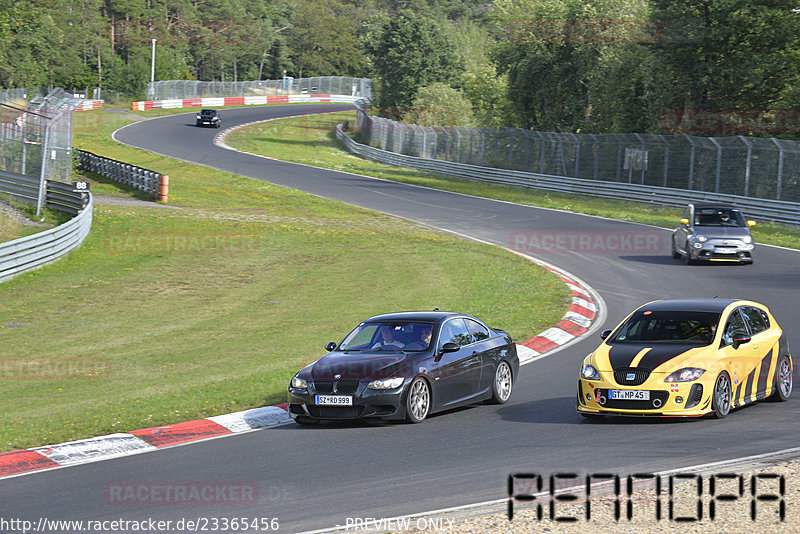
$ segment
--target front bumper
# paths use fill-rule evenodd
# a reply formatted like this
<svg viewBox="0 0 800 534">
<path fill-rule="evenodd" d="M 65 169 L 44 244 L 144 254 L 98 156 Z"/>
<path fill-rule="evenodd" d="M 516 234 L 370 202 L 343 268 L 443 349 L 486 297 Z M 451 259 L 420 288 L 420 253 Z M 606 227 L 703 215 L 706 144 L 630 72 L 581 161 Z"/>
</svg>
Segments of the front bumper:
<svg viewBox="0 0 800 534">
<path fill-rule="evenodd" d="M 584 414 L 665 417 L 701 417 L 711 412 L 711 395 L 714 386 L 705 386 L 700 380 L 680 383 L 669 383 L 649 381 L 635 388 L 628 387 L 601 380 L 586 380 L 582 378 L 578 380 L 577 411 Z M 622 390 L 649 391 L 650 400 L 618 400 L 610 398 L 609 390 Z"/>
<path fill-rule="evenodd" d="M 692 260 L 726 262 L 740 262 L 747 263 L 753 261 L 752 252 L 755 246 L 751 243 L 747 244 L 740 240 L 724 239 L 726 240 L 712 239 L 702 243 L 696 242 L 689 244 L 688 251 Z M 694 244 L 702 244 L 702 248 L 695 248 Z"/>
<path fill-rule="evenodd" d="M 404 419 L 406 415 L 405 404 L 407 389 L 410 380 L 406 379 L 400 387 L 389 390 L 375 390 L 367 388 L 369 381 L 332 381 L 328 380 L 315 382 L 309 381 L 307 390 L 302 390 L 290 387 L 288 393 L 288 410 L 291 417 L 295 420 L 298 416 L 321 420 L 352 420 L 368 418 L 376 418 L 389 420 Z M 318 395 L 325 395 L 348 396 L 352 397 L 352 406 L 341 406 L 319 405 L 316 401 Z"/>
</svg>

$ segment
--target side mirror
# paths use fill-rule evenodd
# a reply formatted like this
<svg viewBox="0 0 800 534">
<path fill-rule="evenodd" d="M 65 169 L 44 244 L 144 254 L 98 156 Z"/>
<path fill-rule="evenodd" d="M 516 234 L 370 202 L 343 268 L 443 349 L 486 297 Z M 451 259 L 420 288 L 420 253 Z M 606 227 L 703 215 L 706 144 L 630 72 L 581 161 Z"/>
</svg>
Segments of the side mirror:
<svg viewBox="0 0 800 534">
<path fill-rule="evenodd" d="M 747 220 L 747 223 L 746 223 L 748 227 L 751 227 L 756 225 L 756 221 L 752 220 Z"/>
<path fill-rule="evenodd" d="M 689 219 L 687 218 L 683 218 L 679 220 L 680 224 L 687 225 L 689 224 Z"/>
<path fill-rule="evenodd" d="M 740 345 L 751 342 L 751 337 L 747 335 L 736 335 L 733 339 L 732 345 L 734 349 L 737 349 Z"/>
<path fill-rule="evenodd" d="M 612 330 L 604 330 L 600 335 L 601 339 L 605 340 L 606 339 L 609 337 L 612 332 Z"/>
<path fill-rule="evenodd" d="M 443 345 L 439 350 L 439 354 L 441 355 L 442 354 L 456 352 L 460 350 L 460 346 L 457 344 L 452 342 L 448 342 Z"/>
<path fill-rule="evenodd" d="M 327 343 L 324 348 L 328 351 L 333 351 L 336 347 L 337 345 L 334 341 Z"/>
</svg>

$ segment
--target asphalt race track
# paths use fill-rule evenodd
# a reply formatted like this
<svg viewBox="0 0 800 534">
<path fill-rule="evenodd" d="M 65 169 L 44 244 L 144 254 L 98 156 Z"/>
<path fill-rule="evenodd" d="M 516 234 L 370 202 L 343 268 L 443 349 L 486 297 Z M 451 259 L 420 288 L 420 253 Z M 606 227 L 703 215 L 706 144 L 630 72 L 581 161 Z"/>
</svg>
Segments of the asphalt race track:
<svg viewBox="0 0 800 534">
<path fill-rule="evenodd" d="M 478 406 L 434 416 L 420 425 L 326 424 L 308 429 L 294 424 L 121 458 L 0 480 L 1 516 L 23 518 L 177 520 L 184 518 L 279 518 L 281 532 L 297 532 L 345 524 L 347 518 L 388 517 L 505 498 L 510 473 L 648 473 L 797 447 L 800 430 L 800 391 L 786 403 L 763 402 L 734 411 L 724 420 L 585 420 L 574 411 L 578 365 L 599 343 L 599 327 L 593 335 L 551 356 L 522 367 L 510 402 L 502 406 Z M 669 232 L 645 226 L 482 199 L 270 160 L 226 150 L 212 143 L 219 130 L 195 128 L 194 112 L 135 123 L 115 134 L 119 141 L 152 151 L 395 215 L 506 247 L 519 248 L 568 271 L 591 285 L 605 301 L 607 317 L 601 329 L 611 328 L 637 305 L 659 298 L 714 296 L 752 299 L 766 304 L 787 334 L 796 359 L 800 347 L 800 318 L 796 311 L 800 296 L 800 256 L 797 252 L 763 246 L 756 248 L 754 265 L 687 266 L 669 256 Z M 104 491 L 108 484 L 134 482 L 171 484 L 190 481 L 255 484 L 259 498 L 255 504 L 181 505 L 121 505 L 107 502 Z M 222 110 L 223 128 L 268 118 L 347 108 L 335 105 L 296 105 Z M 567 241 L 581 235 L 591 237 L 586 248 L 541 254 L 534 246 L 557 235 Z M 619 239 L 632 246 L 621 252 L 609 251 Z M 344 332 L 330 332 L 331 339 L 339 339 Z"/>
</svg>

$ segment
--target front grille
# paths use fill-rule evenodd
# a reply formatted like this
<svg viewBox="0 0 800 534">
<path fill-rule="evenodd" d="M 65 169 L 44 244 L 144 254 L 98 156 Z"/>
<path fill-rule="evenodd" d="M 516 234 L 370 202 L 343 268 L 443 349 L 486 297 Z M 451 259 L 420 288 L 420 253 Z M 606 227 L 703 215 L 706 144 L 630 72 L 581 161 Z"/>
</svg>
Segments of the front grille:
<svg viewBox="0 0 800 534">
<path fill-rule="evenodd" d="M 317 381 L 314 381 L 314 388 L 318 394 L 330 394 L 334 393 L 343 394 L 354 394 L 357 390 L 360 382 L 356 380 L 341 380 L 337 381 L 325 380 L 321 380 Z"/>
<path fill-rule="evenodd" d="M 334 389 L 336 393 L 343 394 L 351 394 L 355 393 L 359 385 L 359 381 L 355 380 L 340 380 L 334 384 Z"/>
<path fill-rule="evenodd" d="M 669 393 L 665 391 L 650 391 L 650 400 L 646 401 L 638 400 L 626 400 L 608 399 L 608 392 L 604 390 L 603 395 L 607 400 L 602 406 L 603 408 L 633 410 L 659 410 L 663 408 L 666 402 L 669 397 Z M 660 401 L 658 408 L 653 404 L 656 400 Z"/>
<path fill-rule="evenodd" d="M 622 368 L 614 371 L 614 378 L 617 384 L 628 386 L 637 386 L 643 384 L 648 378 L 651 370 L 647 369 L 633 368 Z M 629 380 L 627 379 L 628 375 L 633 375 L 633 379 Z"/>
<path fill-rule="evenodd" d="M 328 406 L 306 405 L 310 415 L 316 418 L 327 419 L 355 419 L 360 417 L 363 409 L 363 406 Z"/>
<path fill-rule="evenodd" d="M 333 393 L 333 381 L 323 381 L 325 380 L 317 381 L 315 380 L 313 383 L 315 389 L 318 393 L 327 394 Z"/>
</svg>

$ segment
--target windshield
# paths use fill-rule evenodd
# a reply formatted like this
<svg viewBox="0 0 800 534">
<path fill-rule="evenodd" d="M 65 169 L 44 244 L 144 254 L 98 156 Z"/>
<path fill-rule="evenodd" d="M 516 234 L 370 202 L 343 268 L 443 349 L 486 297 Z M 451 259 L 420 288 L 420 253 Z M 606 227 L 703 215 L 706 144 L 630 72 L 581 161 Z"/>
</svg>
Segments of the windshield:
<svg viewBox="0 0 800 534">
<path fill-rule="evenodd" d="M 746 226 L 746 222 L 741 214 L 738 210 L 726 208 L 698 208 L 695 213 L 695 226 L 732 227 L 742 227 Z"/>
<path fill-rule="evenodd" d="M 202 116 L 203 115 L 207 115 L 214 116 L 216 115 L 216 111 L 214 110 L 205 109 L 201 111 Z"/>
<path fill-rule="evenodd" d="M 430 344 L 434 325 L 430 323 L 413 322 L 409 323 L 370 322 L 361 324 L 357 327 L 343 340 L 337 349 L 351 351 L 364 350 L 397 351 L 422 351 L 428 349 Z"/>
<path fill-rule="evenodd" d="M 616 334 L 610 341 L 611 344 L 622 343 L 651 344 L 688 344 L 707 345 L 712 342 L 720 316 L 717 312 L 678 311 L 658 311 L 642 310 L 637 312 L 623 324 Z"/>
</svg>

